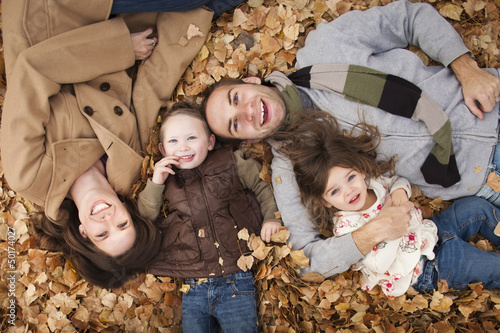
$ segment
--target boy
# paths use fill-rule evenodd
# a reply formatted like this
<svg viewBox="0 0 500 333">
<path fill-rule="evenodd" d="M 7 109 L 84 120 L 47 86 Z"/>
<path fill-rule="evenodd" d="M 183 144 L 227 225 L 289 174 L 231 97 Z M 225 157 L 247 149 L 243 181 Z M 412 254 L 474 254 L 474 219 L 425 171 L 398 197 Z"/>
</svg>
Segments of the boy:
<svg viewBox="0 0 500 333">
<path fill-rule="evenodd" d="M 252 271 L 242 272 L 237 265 L 237 259 L 247 250 L 246 242 L 238 239 L 238 231 L 246 227 L 250 233 L 257 233 L 263 220 L 260 236 L 268 243 L 272 234 L 277 233 L 282 222 L 275 218 L 276 206 L 270 185 L 259 178 L 259 167 L 256 161 L 243 159 L 242 152 L 226 148 L 214 151 L 215 139 L 197 106 L 186 102 L 179 102 L 174 104 L 164 117 L 160 130 L 160 141 L 159 148 L 164 158 L 156 163 L 154 172 L 145 189 L 139 196 L 139 208 L 141 215 L 154 219 L 158 216 L 162 203 L 162 191 L 169 203 L 169 215 L 158 224 L 163 235 L 162 251 L 150 268 L 150 272 L 157 275 L 185 278 L 186 283 L 190 285 L 190 291 L 183 295 L 183 332 L 199 332 L 216 331 L 218 323 L 224 332 L 257 332 L 256 298 Z M 247 189 L 254 193 L 255 197 L 249 194 Z"/>
</svg>

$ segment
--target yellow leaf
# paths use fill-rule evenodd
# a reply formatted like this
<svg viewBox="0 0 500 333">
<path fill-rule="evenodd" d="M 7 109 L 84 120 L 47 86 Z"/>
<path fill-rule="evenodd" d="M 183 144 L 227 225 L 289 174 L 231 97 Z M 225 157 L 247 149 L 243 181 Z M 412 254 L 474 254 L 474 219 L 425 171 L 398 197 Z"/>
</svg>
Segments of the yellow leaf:
<svg viewBox="0 0 500 333">
<path fill-rule="evenodd" d="M 238 233 L 238 239 L 242 239 L 243 240 L 248 241 L 250 236 L 249 235 L 248 230 L 245 228 L 241 229 Z"/>
<path fill-rule="evenodd" d="M 271 236 L 271 240 L 272 242 L 281 243 L 285 244 L 290 235 L 290 232 L 284 227 L 280 227 L 280 230 L 276 233 Z"/>
<path fill-rule="evenodd" d="M 487 179 L 487 183 L 494 191 L 499 192 L 500 190 L 500 177 L 496 175 L 496 173 L 495 172 L 491 172 L 488 176 Z"/>
<path fill-rule="evenodd" d="M 440 14 L 445 17 L 453 20 L 460 21 L 460 16 L 463 10 L 461 6 L 454 5 L 454 4 L 449 3 L 439 10 Z"/>
<path fill-rule="evenodd" d="M 306 257 L 303 251 L 304 250 L 298 250 L 294 251 L 291 251 L 290 255 L 294 262 L 300 267 L 309 267 L 309 258 Z"/>
</svg>

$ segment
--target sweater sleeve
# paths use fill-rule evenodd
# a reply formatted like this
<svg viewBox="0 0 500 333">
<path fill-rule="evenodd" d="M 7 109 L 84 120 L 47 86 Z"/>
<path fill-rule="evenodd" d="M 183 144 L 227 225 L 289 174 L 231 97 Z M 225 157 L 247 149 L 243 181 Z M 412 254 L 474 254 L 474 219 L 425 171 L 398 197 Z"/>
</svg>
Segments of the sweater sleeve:
<svg viewBox="0 0 500 333">
<path fill-rule="evenodd" d="M 338 237 L 330 237 L 325 239 L 320 233 L 315 223 L 311 221 L 304 206 L 302 205 L 298 188 L 294 175 L 291 163 L 288 159 L 280 154 L 273 148 L 274 158 L 272 164 L 272 178 L 276 201 L 281 213 L 284 224 L 290 232 L 289 242 L 291 242 L 293 250 L 303 250 L 305 254 L 310 260 L 310 267 L 302 269 L 302 273 L 311 272 L 316 272 L 328 277 L 348 270 L 350 266 L 364 257 L 355 244 L 351 233 Z"/>
<path fill-rule="evenodd" d="M 260 167 L 257 161 L 253 159 L 243 159 L 243 151 L 237 150 L 234 154 L 238 171 L 239 178 L 244 188 L 251 190 L 255 195 L 260 205 L 263 218 L 263 222 L 272 221 L 282 222 L 281 218 L 277 218 L 275 213 L 279 211 L 278 210 L 272 189 L 269 183 L 261 179 L 259 175 L 260 173 Z"/>
<path fill-rule="evenodd" d="M 364 11 L 355 10 L 346 13 L 331 22 L 320 24 L 317 29 L 308 35 L 305 46 L 297 53 L 297 68 L 319 63 L 336 63 L 342 59 L 348 63 L 359 61 L 386 51 L 396 49 L 403 49 L 410 45 L 417 46 L 433 59 L 447 66 L 460 55 L 469 52 L 462 39 L 452 26 L 429 4 L 417 3 L 412 3 L 406 0 L 399 0 L 384 6 L 376 6 Z M 345 53 L 344 45 L 348 46 L 349 54 Z"/>
<path fill-rule="evenodd" d="M 146 186 L 143 191 L 139 193 L 138 200 L 138 209 L 140 215 L 151 220 L 155 220 L 159 215 L 163 202 L 163 193 L 165 188 L 164 184 L 159 185 L 152 182 L 151 179 L 148 179 Z"/>
</svg>

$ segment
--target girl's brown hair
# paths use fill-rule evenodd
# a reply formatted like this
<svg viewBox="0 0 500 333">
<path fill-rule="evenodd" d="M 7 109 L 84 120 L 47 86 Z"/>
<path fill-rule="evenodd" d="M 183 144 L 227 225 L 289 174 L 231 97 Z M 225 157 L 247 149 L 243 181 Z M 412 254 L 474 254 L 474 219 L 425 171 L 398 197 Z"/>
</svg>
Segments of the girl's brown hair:
<svg viewBox="0 0 500 333">
<path fill-rule="evenodd" d="M 153 222 L 139 215 L 136 203 L 131 199 L 120 196 L 131 217 L 132 222 L 136 230 L 136 239 L 131 249 L 118 256 L 112 257 L 102 252 L 87 238 L 82 237 L 78 229 L 79 221 L 77 208 L 73 201 L 66 199 L 61 206 L 61 210 L 66 210 L 68 218 L 58 224 L 53 223 L 42 212 L 35 215 L 31 218 L 31 224 L 40 239 L 40 247 L 48 250 L 62 252 L 74 265 L 79 274 L 88 281 L 96 285 L 107 288 L 114 288 L 122 286 L 127 280 L 133 277 L 136 273 L 145 272 L 150 263 L 154 260 L 160 250 L 162 238 L 161 233 Z"/>
<path fill-rule="evenodd" d="M 356 125 L 349 131 L 340 129 L 337 122 L 333 116 L 323 111 L 308 111 L 302 113 L 283 131 L 276 134 L 275 139 L 284 142 L 280 149 L 291 161 L 301 196 L 301 201 L 308 211 L 310 217 L 316 221 L 321 232 L 326 235 L 331 235 L 336 209 L 325 207 L 323 197 L 327 183 L 329 170 L 336 166 L 353 169 L 366 175 L 368 179 L 378 177 L 385 173 L 394 171 L 394 162 L 393 157 L 387 161 L 376 161 L 377 154 L 375 150 L 378 146 L 380 138 L 379 130 L 374 126 L 361 122 Z"/>
</svg>

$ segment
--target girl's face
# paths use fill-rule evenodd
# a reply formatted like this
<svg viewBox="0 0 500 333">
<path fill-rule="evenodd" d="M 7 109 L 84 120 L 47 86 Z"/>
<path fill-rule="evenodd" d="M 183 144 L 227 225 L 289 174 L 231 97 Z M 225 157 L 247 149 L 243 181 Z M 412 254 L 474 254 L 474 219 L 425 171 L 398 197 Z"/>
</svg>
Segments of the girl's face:
<svg viewBox="0 0 500 333">
<path fill-rule="evenodd" d="M 205 130 L 202 120 L 184 114 L 181 114 L 170 117 L 163 126 L 165 128 L 161 131 L 164 133 L 163 144 L 160 144 L 160 150 L 164 156 L 175 156 L 179 158 L 178 169 L 193 169 L 200 165 L 205 159 L 209 151 L 214 148 L 215 141 L 215 137 L 212 133 L 209 137 Z"/>
<path fill-rule="evenodd" d="M 327 185 L 323 197 L 325 207 L 334 207 L 339 210 L 344 211 L 360 211 L 368 208 L 367 197 L 368 196 L 367 185 L 365 181 L 365 175 L 353 169 L 335 166 L 329 170 Z"/>
</svg>

